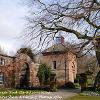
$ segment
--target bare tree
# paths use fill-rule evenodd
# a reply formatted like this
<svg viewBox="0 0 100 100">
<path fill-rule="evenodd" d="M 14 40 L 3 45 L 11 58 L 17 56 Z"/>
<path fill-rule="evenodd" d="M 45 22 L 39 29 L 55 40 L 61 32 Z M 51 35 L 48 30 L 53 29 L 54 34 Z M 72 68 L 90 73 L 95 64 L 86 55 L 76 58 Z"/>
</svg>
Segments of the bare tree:
<svg viewBox="0 0 100 100">
<path fill-rule="evenodd" d="M 6 55 L 7 54 L 4 49 L 0 46 L 0 54 L 2 54 Z"/>
<path fill-rule="evenodd" d="M 94 76 L 94 78 L 97 73 L 99 69 L 96 59 L 97 58 L 93 55 L 84 55 L 86 56 L 82 56 L 82 57 L 77 59 L 78 67 L 78 73 L 83 73 L 87 71 L 89 71 L 93 73 Z"/>
<path fill-rule="evenodd" d="M 48 44 L 51 40 L 50 41 L 50 36 L 53 35 L 53 37 L 60 31 L 64 32 L 66 34 L 71 34 L 77 37 L 77 39 L 80 39 L 85 41 L 83 45 L 81 46 L 80 50 L 81 50 L 88 45 L 91 44 L 91 48 L 93 48 L 93 46 L 96 53 L 96 57 L 98 61 L 100 67 L 100 0 L 54 0 L 56 1 L 51 0 L 50 2 L 45 0 L 30 0 L 32 1 L 31 4 L 33 4 L 32 7 L 35 3 L 35 7 L 37 7 L 40 9 L 36 10 L 32 9 L 31 17 L 30 15 L 27 19 L 29 21 L 29 25 L 28 29 L 29 29 L 27 36 L 29 36 L 32 41 L 38 37 L 40 42 L 39 42 L 42 46 L 45 42 L 46 43 Z"/>
</svg>

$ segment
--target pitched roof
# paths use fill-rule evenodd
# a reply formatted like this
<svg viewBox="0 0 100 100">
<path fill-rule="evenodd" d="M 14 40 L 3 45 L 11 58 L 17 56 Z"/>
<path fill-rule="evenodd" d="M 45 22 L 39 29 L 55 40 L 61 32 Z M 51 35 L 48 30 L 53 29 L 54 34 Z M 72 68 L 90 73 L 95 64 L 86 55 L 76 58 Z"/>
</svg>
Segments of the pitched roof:
<svg viewBox="0 0 100 100">
<path fill-rule="evenodd" d="M 50 53 L 55 54 L 59 54 L 64 53 L 69 51 L 73 53 L 75 53 L 75 49 L 73 45 L 67 42 L 68 43 L 62 44 L 56 44 L 46 49 L 41 53 L 44 54 L 52 54 Z"/>
<path fill-rule="evenodd" d="M 72 44 L 68 42 L 64 43 L 66 44 L 55 44 L 52 46 L 44 50 L 44 51 L 41 53 L 45 55 L 46 53 L 46 55 L 49 54 L 61 54 L 67 52 L 71 52 L 75 54 L 76 54 L 80 45 L 78 44 Z"/>
<path fill-rule="evenodd" d="M 61 51 L 66 51 L 66 47 L 64 45 L 60 44 L 56 44 L 44 50 L 43 52 L 48 52 Z"/>
</svg>

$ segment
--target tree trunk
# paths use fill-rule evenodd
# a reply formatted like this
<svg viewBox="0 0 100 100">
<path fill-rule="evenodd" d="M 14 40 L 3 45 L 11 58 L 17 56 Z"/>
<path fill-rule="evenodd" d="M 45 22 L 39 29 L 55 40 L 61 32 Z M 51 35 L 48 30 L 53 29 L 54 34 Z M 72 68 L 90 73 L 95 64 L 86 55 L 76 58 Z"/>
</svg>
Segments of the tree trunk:
<svg viewBox="0 0 100 100">
<path fill-rule="evenodd" d="M 100 68 L 100 38 L 98 38 L 99 39 L 96 39 L 95 47 L 96 57 Z M 97 87 L 100 83 L 100 70 L 97 74 L 96 79 L 95 77 L 94 87 L 96 90 L 96 85 Z"/>
<path fill-rule="evenodd" d="M 98 38 L 97 37 L 95 46 L 96 52 L 96 57 L 100 68 L 100 38 Z"/>
</svg>

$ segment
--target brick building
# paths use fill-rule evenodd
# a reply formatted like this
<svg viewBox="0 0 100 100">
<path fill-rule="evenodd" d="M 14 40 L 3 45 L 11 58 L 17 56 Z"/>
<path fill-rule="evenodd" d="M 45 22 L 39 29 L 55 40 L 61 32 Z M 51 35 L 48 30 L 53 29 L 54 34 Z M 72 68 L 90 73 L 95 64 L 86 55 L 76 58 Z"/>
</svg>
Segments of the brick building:
<svg viewBox="0 0 100 100">
<path fill-rule="evenodd" d="M 42 52 L 41 56 L 39 56 L 39 61 L 37 64 L 33 62 L 31 58 L 27 55 L 22 53 L 18 54 L 14 57 L 13 57 L 6 55 L 0 54 L 0 87 L 8 88 L 21 87 L 32 87 L 39 86 L 39 81 L 37 75 L 38 68 L 39 64 L 38 63 L 45 63 L 51 67 L 52 71 L 52 72 L 56 74 L 57 84 L 59 85 L 63 85 L 67 82 L 72 81 L 70 82 L 74 82 L 75 76 L 76 78 L 77 70 L 77 66 L 76 55 L 65 46 L 67 45 L 64 45 L 64 38 L 61 36 L 56 38 L 56 44 L 51 47 L 47 49 Z"/>
<path fill-rule="evenodd" d="M 60 37 L 56 37 L 56 43 L 54 45 L 43 51 L 41 56 L 39 60 L 40 63 L 45 63 L 51 67 L 53 73 L 54 72 L 56 74 L 57 84 L 60 85 L 64 85 L 65 83 L 71 81 L 69 82 L 74 82 L 75 77 L 76 79 L 77 69 L 77 62 L 76 55 L 70 50 L 69 49 L 65 44 L 64 41 L 64 39 L 61 35 Z"/>
<path fill-rule="evenodd" d="M 38 79 L 36 75 L 37 75 L 37 71 L 38 67 L 37 64 L 34 63 L 29 56 L 24 54 L 19 54 L 15 56 L 17 57 L 13 57 L 5 55 L 0 54 L 0 87 L 8 88 L 19 87 L 34 86 L 40 85 L 39 84 Z"/>
</svg>

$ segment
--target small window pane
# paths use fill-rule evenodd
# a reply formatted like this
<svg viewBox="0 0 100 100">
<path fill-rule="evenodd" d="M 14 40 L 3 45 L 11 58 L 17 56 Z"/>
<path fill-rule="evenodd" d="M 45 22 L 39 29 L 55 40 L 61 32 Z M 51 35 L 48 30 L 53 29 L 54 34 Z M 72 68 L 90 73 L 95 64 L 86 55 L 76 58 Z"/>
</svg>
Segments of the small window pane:
<svg viewBox="0 0 100 100">
<path fill-rule="evenodd" d="M 53 61 L 53 69 L 56 69 L 56 61 Z"/>
<path fill-rule="evenodd" d="M 0 74 L 0 84 L 3 84 L 3 80 L 4 80 L 3 74 Z"/>
<path fill-rule="evenodd" d="M 0 65 L 5 65 L 5 59 L 1 58 L 0 59 Z"/>
</svg>

